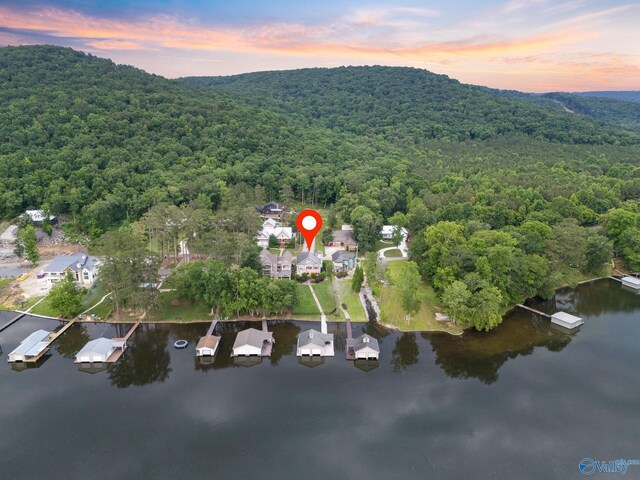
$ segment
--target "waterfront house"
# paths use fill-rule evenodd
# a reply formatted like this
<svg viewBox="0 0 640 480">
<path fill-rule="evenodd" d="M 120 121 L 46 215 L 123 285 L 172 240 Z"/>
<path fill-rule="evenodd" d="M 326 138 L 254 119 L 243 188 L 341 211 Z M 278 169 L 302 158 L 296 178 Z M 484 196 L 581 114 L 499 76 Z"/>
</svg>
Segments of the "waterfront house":
<svg viewBox="0 0 640 480">
<path fill-rule="evenodd" d="M 281 255 L 274 254 L 265 249 L 260 252 L 260 259 L 262 266 L 262 270 L 263 276 L 274 278 L 284 278 L 291 279 L 293 258 L 292 254 L 288 251 Z"/>
<path fill-rule="evenodd" d="M 45 269 L 43 273 L 43 277 L 48 285 L 55 283 L 65 278 L 67 274 L 71 274 L 75 281 L 84 286 L 91 286 L 97 278 L 100 262 L 96 257 L 90 256 L 83 253 L 75 253 L 77 254 L 62 256 L 56 256 Z"/>
<path fill-rule="evenodd" d="M 270 236 L 274 236 L 277 240 L 282 248 L 287 242 L 291 241 L 294 237 L 293 231 L 291 227 L 284 227 L 270 217 L 263 223 L 261 231 L 257 234 L 256 239 L 257 245 L 268 249 Z"/>
<path fill-rule="evenodd" d="M 207 356 L 213 357 L 217 350 L 219 343 L 221 337 L 213 335 L 206 335 L 201 338 L 196 346 L 196 356 L 200 357 Z"/>
<path fill-rule="evenodd" d="M 343 251 L 338 251 L 332 254 L 333 270 L 336 271 L 348 271 L 352 270 L 355 266 L 355 262 L 356 258 L 355 253 L 351 252 Z"/>
<path fill-rule="evenodd" d="M 8 358 L 8 362 L 24 362 L 35 359 L 45 353 L 48 349 L 49 342 L 47 341 L 51 332 L 40 329 L 34 332 L 24 339 L 16 349 L 9 353 Z"/>
<path fill-rule="evenodd" d="M 551 322 L 555 324 L 568 329 L 572 329 L 577 327 L 583 324 L 584 322 L 581 318 L 570 314 L 565 312 L 555 312 L 551 317 Z"/>
<path fill-rule="evenodd" d="M 318 253 L 306 251 L 299 254 L 296 259 L 296 271 L 298 275 L 304 274 L 305 273 L 310 274 L 314 273 L 316 274 L 320 273 L 322 266 L 322 257 Z"/>
<path fill-rule="evenodd" d="M 267 203 L 261 207 L 256 207 L 260 215 L 264 218 L 278 218 L 278 219 L 282 218 L 285 209 L 284 205 L 277 202 L 272 201 Z"/>
<path fill-rule="evenodd" d="M 341 247 L 348 251 L 355 251 L 358 246 L 354 234 L 352 230 L 346 230 L 337 230 L 332 232 L 332 239 L 331 246 L 337 247 Z"/>
<path fill-rule="evenodd" d="M 623 286 L 629 287 L 638 290 L 640 290 L 640 278 L 635 277 L 631 276 L 623 276 L 621 280 Z"/>
<path fill-rule="evenodd" d="M 252 328 L 251 328 L 238 332 L 234 343 L 232 356 L 270 356 L 274 340 L 272 332 L 265 332 Z"/>
<path fill-rule="evenodd" d="M 325 334 L 313 329 L 312 329 L 299 333 L 297 339 L 297 356 L 334 356 L 334 338 L 333 334 Z"/>
<path fill-rule="evenodd" d="M 366 359 L 368 360 L 373 359 L 377 360 L 379 358 L 380 350 L 378 340 L 369 335 L 365 334 L 353 339 L 347 339 L 346 344 L 347 349 L 346 354 L 347 359 L 353 360 Z"/>
<path fill-rule="evenodd" d="M 105 363 L 114 352 L 118 349 L 124 350 L 126 346 L 125 342 L 119 339 L 108 339 L 103 337 L 88 342 L 76 355 L 75 363 Z"/>
</svg>

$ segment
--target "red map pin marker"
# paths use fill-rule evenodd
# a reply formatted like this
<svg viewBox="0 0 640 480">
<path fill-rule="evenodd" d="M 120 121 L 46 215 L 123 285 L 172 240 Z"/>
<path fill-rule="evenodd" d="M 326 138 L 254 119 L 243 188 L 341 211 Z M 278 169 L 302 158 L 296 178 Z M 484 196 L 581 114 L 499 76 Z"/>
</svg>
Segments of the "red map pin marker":
<svg viewBox="0 0 640 480">
<path fill-rule="evenodd" d="M 300 212 L 297 217 L 296 224 L 298 229 L 304 237 L 308 250 L 311 251 L 311 247 L 316 234 L 319 232 L 322 227 L 322 216 L 315 210 L 308 209 Z"/>
</svg>

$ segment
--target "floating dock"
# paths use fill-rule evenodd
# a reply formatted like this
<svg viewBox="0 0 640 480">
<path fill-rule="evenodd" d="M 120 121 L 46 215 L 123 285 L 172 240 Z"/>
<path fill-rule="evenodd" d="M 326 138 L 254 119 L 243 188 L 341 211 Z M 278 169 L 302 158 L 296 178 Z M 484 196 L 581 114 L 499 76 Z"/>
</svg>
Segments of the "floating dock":
<svg viewBox="0 0 640 480">
<path fill-rule="evenodd" d="M 638 278 L 634 276 L 625 276 L 620 279 L 623 286 L 631 288 L 635 290 L 640 290 L 640 278 Z"/>
</svg>

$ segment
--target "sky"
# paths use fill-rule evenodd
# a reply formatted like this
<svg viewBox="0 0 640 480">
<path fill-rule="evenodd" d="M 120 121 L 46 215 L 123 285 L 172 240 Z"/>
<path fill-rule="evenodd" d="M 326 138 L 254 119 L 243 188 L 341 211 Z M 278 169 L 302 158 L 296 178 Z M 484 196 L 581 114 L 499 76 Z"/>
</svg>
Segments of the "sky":
<svg viewBox="0 0 640 480">
<path fill-rule="evenodd" d="M 228 75 L 255 71 L 350 65 L 412 66 L 447 75 L 462 82 L 531 92 L 609 90 L 640 90 L 640 2 L 611 0 L 501 0 L 497 1 L 443 0 L 428 1 L 302 0 L 193 0 L 112 0 L 108 1 L 76 0 L 0 0 L 0 45 L 52 44 L 66 46 L 171 78 L 193 75 Z"/>
</svg>

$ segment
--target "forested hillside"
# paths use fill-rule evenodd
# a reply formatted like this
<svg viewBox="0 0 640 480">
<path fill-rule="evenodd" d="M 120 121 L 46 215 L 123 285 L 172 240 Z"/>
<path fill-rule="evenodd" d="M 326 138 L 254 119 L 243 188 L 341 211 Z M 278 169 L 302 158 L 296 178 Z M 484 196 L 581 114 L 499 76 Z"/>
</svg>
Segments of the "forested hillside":
<svg viewBox="0 0 640 480">
<path fill-rule="evenodd" d="M 632 102 L 640 102 L 640 91 L 636 90 L 637 91 L 602 91 L 580 92 L 573 93 L 578 96 L 591 97 L 610 98 L 616 100 Z"/>
<path fill-rule="evenodd" d="M 0 47 L 0 219 L 10 220 L 28 208 L 43 208 L 65 216 L 74 229 L 93 238 L 123 225 L 132 225 L 136 235 L 159 235 L 175 240 L 190 238 L 192 250 L 229 264 L 256 265 L 250 247 L 259 223 L 253 204 L 273 198 L 292 206 L 327 206 L 335 222 L 352 223 L 361 246 L 375 245 L 383 222 L 407 226 L 411 237 L 411 254 L 424 278 L 434 286 L 448 313 L 479 328 L 491 328 L 499 319 L 501 309 L 528 296 L 546 292 L 581 275 L 598 275 L 616 250 L 631 268 L 640 268 L 640 134 L 541 104 L 505 97 L 420 70 L 401 68 L 360 68 L 316 69 L 175 82 L 61 47 Z"/>
<path fill-rule="evenodd" d="M 319 121 L 324 126 L 363 135 L 380 134 L 390 141 L 409 142 L 420 146 L 430 139 L 457 141 L 493 138 L 514 133 L 524 134 L 534 138 L 566 143 L 589 144 L 612 143 L 638 143 L 640 135 L 607 126 L 586 117 L 571 118 L 565 111 L 490 93 L 486 88 L 462 84 L 443 75 L 437 75 L 420 69 L 391 67 L 343 67 L 330 69 L 306 69 L 291 71 L 254 73 L 227 77 L 195 77 L 184 79 L 191 83 L 243 94 L 267 103 L 273 99 L 278 100 L 281 108 L 285 111 Z"/>
</svg>

